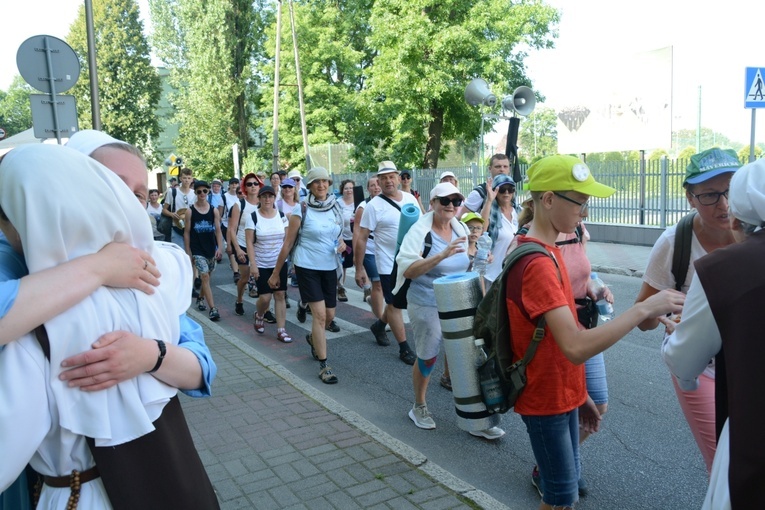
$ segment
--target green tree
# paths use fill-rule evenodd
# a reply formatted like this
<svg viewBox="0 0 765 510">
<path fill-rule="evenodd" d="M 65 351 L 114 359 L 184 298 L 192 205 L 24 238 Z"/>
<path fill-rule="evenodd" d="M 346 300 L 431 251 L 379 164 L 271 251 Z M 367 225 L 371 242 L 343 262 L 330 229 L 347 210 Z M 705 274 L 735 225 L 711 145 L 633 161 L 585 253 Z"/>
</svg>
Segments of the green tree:
<svg viewBox="0 0 765 510">
<path fill-rule="evenodd" d="M 649 155 L 648 159 L 653 161 L 654 160 L 659 160 L 669 155 L 666 149 L 656 149 Z"/>
<path fill-rule="evenodd" d="M 144 151 L 147 157 L 156 162 L 156 157 L 153 153 L 153 144 L 159 133 L 159 125 L 155 112 L 160 96 L 160 81 L 156 70 L 151 64 L 149 45 L 143 33 L 143 24 L 139 17 L 138 5 L 135 0 L 93 0 L 94 29 L 102 129 L 110 135 L 135 145 Z M 87 59 L 88 55 L 84 5 L 70 29 L 67 41 L 79 56 L 82 70 L 80 78 L 71 92 L 77 99 L 80 129 L 92 128 L 91 103 Z"/>
<path fill-rule="evenodd" d="M 558 21 L 558 12 L 538 0 L 518 0 L 510 6 L 504 0 L 378 0 L 372 5 L 370 21 L 371 33 L 368 42 L 378 53 L 368 71 L 368 81 L 359 98 L 367 110 L 354 129 L 353 139 L 358 155 L 386 154 L 401 167 L 416 166 L 436 168 L 442 151 L 442 140 L 478 138 L 480 128 L 480 114 L 465 103 L 464 88 L 473 77 L 480 76 L 488 82 L 498 97 L 511 92 L 517 85 L 530 84 L 523 61 L 529 48 L 550 48 L 555 33 L 550 30 Z M 384 127 L 370 139 L 369 128 Z"/>
<path fill-rule="evenodd" d="M 677 154 L 677 159 L 687 159 L 691 157 L 692 155 L 696 154 L 696 150 L 695 147 L 687 146 Z"/>
<path fill-rule="evenodd" d="M 738 151 L 738 156 L 741 161 L 745 162 L 749 162 L 750 149 L 750 145 L 746 145 Z M 759 145 L 755 145 L 754 151 L 754 155 L 756 159 L 762 158 L 763 150 Z"/>
<path fill-rule="evenodd" d="M 366 74 L 376 52 L 367 45 L 370 29 L 368 21 L 372 0 L 316 0 L 293 4 L 301 74 L 303 83 L 306 122 L 310 146 L 331 143 L 347 143 L 351 130 L 360 128 L 358 124 L 366 107 L 357 100 L 358 92 L 364 88 Z M 285 3 L 282 14 L 279 104 L 279 139 L 280 167 L 292 168 L 304 163 L 304 155 L 294 53 L 289 8 Z M 271 140 L 272 134 L 274 57 L 276 37 L 276 20 L 268 28 L 265 46 L 269 59 L 262 71 L 267 78 L 263 93 L 263 127 Z M 263 157 L 271 157 L 270 145 L 262 151 Z"/>
<path fill-rule="evenodd" d="M 7 92 L 0 91 L 0 126 L 6 130 L 8 137 L 12 136 L 32 127 L 31 109 L 29 95 L 35 92 L 18 74 L 14 78 Z"/>
<path fill-rule="evenodd" d="M 259 101 L 257 90 L 258 77 L 252 73 L 252 65 L 261 42 L 263 7 L 261 3 L 244 0 L 150 0 L 154 31 L 152 40 L 158 55 L 171 70 L 170 81 L 176 92 L 170 99 L 176 110 L 175 121 L 179 123 L 179 137 L 176 141 L 177 151 L 200 176 L 208 177 L 233 173 L 232 144 L 238 144 L 240 161 L 245 159 L 251 143 L 251 116 Z"/>
<path fill-rule="evenodd" d="M 539 107 L 527 117 L 521 120 L 518 139 L 519 151 L 525 157 L 533 162 L 542 157 L 557 153 L 557 115 L 554 109 L 547 107 Z"/>
</svg>

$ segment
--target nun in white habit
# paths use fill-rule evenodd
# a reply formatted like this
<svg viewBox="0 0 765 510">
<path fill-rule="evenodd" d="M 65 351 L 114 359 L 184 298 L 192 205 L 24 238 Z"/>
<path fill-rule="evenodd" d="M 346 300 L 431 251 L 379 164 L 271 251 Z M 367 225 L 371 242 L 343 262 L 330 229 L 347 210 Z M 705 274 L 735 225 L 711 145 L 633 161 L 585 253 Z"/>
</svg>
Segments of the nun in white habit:
<svg viewBox="0 0 765 510">
<path fill-rule="evenodd" d="M 49 339 L 49 361 L 33 332 L 7 346 L 0 354 L 0 451 L 4 456 L 0 468 L 0 491 L 11 484 L 28 463 L 45 477 L 61 477 L 90 470 L 95 464 L 85 437 L 93 438 L 96 446 L 114 446 L 129 442 L 154 430 L 153 424 L 177 390 L 146 374 L 99 392 L 85 392 L 67 387 L 59 378 L 61 360 L 90 348 L 93 341 L 109 331 L 128 330 L 144 337 L 176 342 L 179 337 L 178 318 L 190 305 L 192 274 L 188 258 L 180 248 L 166 243 L 154 243 L 145 212 L 122 180 L 97 162 L 69 148 L 42 144 L 13 149 L 0 164 L 0 207 L 15 231 L 5 232 L 14 247 L 23 251 L 30 274 L 94 252 L 112 241 L 128 243 L 151 254 L 162 276 L 160 285 L 151 296 L 135 290 L 102 287 L 92 295 L 44 325 Z M 100 478 L 82 483 L 77 508 L 82 510 L 112 508 Z M 66 508 L 73 491 L 68 487 L 57 488 L 44 484 L 38 508 L 53 509 Z"/>
</svg>

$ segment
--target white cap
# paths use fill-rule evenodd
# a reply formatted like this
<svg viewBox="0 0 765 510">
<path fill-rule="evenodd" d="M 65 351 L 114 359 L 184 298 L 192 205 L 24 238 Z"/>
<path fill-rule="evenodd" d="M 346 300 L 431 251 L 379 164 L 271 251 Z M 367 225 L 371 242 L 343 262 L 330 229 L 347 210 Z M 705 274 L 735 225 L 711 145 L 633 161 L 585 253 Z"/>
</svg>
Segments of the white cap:
<svg viewBox="0 0 765 510">
<path fill-rule="evenodd" d="M 460 192 L 458 188 L 449 182 L 443 182 L 445 183 L 440 183 L 433 188 L 430 193 L 430 200 L 440 197 L 446 197 L 452 195 L 459 195 L 464 201 L 464 196 Z"/>
</svg>

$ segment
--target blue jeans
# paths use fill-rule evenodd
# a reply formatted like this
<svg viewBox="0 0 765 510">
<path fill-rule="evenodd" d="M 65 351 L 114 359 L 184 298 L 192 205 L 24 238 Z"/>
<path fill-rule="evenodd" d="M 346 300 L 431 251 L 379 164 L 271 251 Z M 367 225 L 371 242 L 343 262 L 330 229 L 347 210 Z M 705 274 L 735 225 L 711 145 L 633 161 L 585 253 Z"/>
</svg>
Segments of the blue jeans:
<svg viewBox="0 0 765 510">
<path fill-rule="evenodd" d="M 589 396 L 593 399 L 594 403 L 599 405 L 608 403 L 608 387 L 606 377 L 606 372 L 603 353 L 601 352 L 586 361 L 585 365 L 586 375 L 586 386 Z"/>
<path fill-rule="evenodd" d="M 580 477 L 579 434 L 578 408 L 567 413 L 547 416 L 520 416 L 526 425 L 534 455 L 538 466 L 543 494 L 542 500 L 545 504 L 553 506 L 572 506 L 578 499 L 578 481 Z"/>
</svg>

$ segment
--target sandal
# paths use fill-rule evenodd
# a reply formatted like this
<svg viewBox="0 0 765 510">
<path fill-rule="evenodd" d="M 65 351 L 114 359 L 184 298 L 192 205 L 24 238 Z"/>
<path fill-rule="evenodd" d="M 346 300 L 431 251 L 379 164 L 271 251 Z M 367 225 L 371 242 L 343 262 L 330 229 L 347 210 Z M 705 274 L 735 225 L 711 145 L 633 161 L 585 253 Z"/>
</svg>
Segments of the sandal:
<svg viewBox="0 0 765 510">
<path fill-rule="evenodd" d="M 319 373 L 319 377 L 323 383 L 328 384 L 334 384 L 338 382 L 337 376 L 332 373 L 331 367 L 327 366 L 323 367 Z"/>
<path fill-rule="evenodd" d="M 277 340 L 278 340 L 284 343 L 290 343 L 294 340 L 289 335 L 284 329 L 279 329 L 277 332 Z"/>
<path fill-rule="evenodd" d="M 440 379 L 440 385 L 446 389 L 450 391 L 452 391 L 452 387 L 451 380 L 449 375 L 443 374 Z"/>
<path fill-rule="evenodd" d="M 264 333 L 265 329 L 265 325 L 264 318 L 260 316 L 256 313 L 254 319 L 254 328 L 257 333 L 262 334 Z"/>
</svg>

